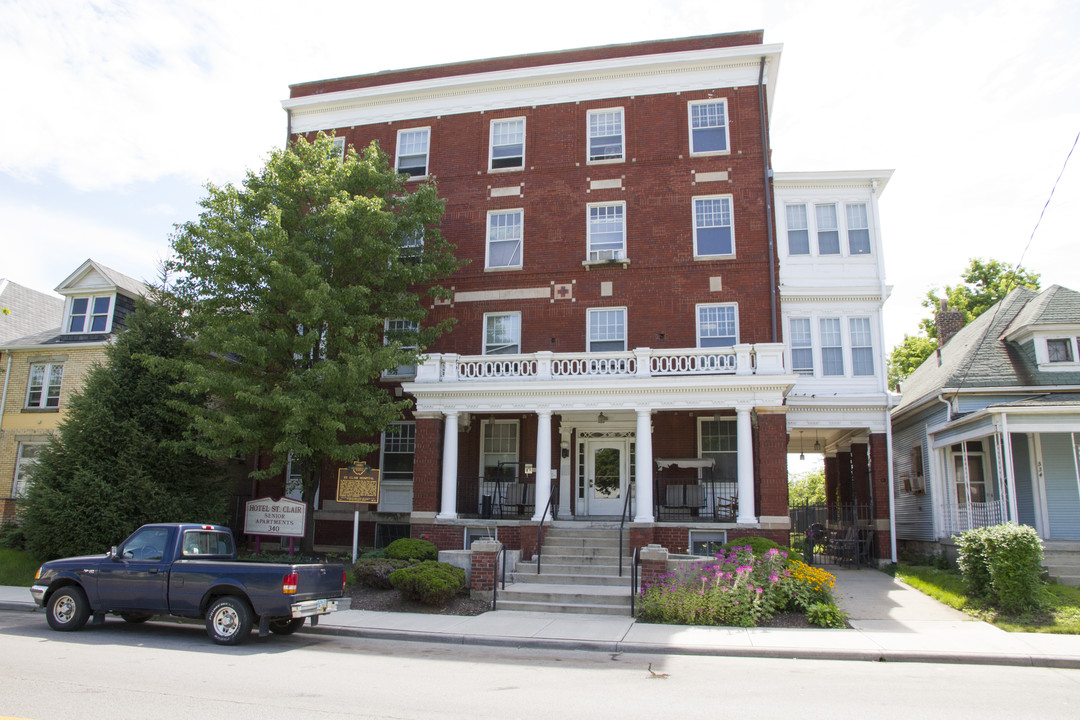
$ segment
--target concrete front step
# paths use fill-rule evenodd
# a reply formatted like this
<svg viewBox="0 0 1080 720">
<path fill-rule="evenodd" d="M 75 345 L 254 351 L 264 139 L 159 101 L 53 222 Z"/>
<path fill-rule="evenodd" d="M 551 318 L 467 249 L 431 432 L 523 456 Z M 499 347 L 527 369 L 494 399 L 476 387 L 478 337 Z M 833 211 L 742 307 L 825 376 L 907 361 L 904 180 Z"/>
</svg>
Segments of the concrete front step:
<svg viewBox="0 0 1080 720">
<path fill-rule="evenodd" d="M 1043 542 L 1044 554 L 1061 553 L 1075 553 L 1080 554 L 1080 541 L 1044 540 Z"/>
<path fill-rule="evenodd" d="M 540 568 L 542 574 L 605 575 L 603 576 L 618 575 L 619 567 L 617 561 L 587 563 L 550 560 L 545 558 L 542 562 Z M 535 561 L 521 561 L 515 567 L 515 572 L 520 573 L 537 574 Z M 623 564 L 623 574 L 628 574 L 630 567 L 630 559 L 626 558 Z"/>
<path fill-rule="evenodd" d="M 516 583 L 573 585 L 592 586 L 616 586 L 629 587 L 631 579 L 628 568 L 624 568 L 624 574 L 621 578 L 618 574 L 606 575 L 576 573 L 553 573 L 545 572 L 539 575 L 527 572 L 515 571 L 512 575 L 512 582 Z"/>
<path fill-rule="evenodd" d="M 496 610 L 509 610 L 531 612 L 566 613 L 597 615 L 611 615 L 624 616 L 629 615 L 630 611 L 629 605 L 606 605 L 588 604 L 578 605 L 570 603 L 524 602 L 511 599 L 505 600 L 500 592 L 496 606 Z"/>
<path fill-rule="evenodd" d="M 582 612 L 590 612 L 589 608 L 601 608 L 606 609 L 621 608 L 623 613 L 628 613 L 630 606 L 630 595 L 628 587 L 583 586 L 537 583 L 513 583 L 500 590 L 497 597 L 496 609 L 513 609 L 509 607 L 504 607 L 504 603 L 516 603 L 518 608 L 523 603 L 576 607 Z"/>
<path fill-rule="evenodd" d="M 620 545 L 619 537 L 601 536 L 591 537 L 569 536 L 549 536 L 544 537 L 543 548 L 576 548 L 580 549 L 601 548 L 608 548 L 617 551 Z M 622 546 L 625 550 L 629 545 L 628 539 L 624 538 Z"/>
</svg>

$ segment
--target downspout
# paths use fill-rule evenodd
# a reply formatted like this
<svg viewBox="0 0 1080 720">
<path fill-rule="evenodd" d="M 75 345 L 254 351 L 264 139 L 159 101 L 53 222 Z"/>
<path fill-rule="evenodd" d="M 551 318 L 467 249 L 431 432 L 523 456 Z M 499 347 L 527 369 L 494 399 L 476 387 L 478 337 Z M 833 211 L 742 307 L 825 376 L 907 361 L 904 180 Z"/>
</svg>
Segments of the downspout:
<svg viewBox="0 0 1080 720">
<path fill-rule="evenodd" d="M 287 130 L 285 143 L 285 147 L 288 148 L 289 144 L 290 144 L 292 132 L 291 127 L 291 109 L 285 108 L 287 119 Z"/>
<path fill-rule="evenodd" d="M 761 56 L 759 70 L 758 93 L 763 156 L 763 165 L 769 261 L 771 341 L 775 343 L 779 341 L 777 323 L 777 284 L 772 200 L 771 193 L 772 171 L 770 164 L 768 136 L 768 126 L 766 114 L 766 105 L 763 84 L 767 56 Z"/>
<path fill-rule="evenodd" d="M 7 357 L 6 366 L 4 373 L 4 380 L 2 392 L 0 395 L 0 437 L 2 437 L 2 431 L 4 410 L 6 406 L 6 398 L 9 384 L 12 355 L 11 355 L 10 351 L 5 353 Z"/>
</svg>

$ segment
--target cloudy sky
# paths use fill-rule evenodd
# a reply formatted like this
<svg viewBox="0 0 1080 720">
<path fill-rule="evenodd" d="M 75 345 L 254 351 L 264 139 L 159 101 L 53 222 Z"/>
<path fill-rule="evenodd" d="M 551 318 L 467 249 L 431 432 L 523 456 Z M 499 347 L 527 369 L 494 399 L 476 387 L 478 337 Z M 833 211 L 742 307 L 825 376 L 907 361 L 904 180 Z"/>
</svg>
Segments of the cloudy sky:
<svg viewBox="0 0 1080 720">
<path fill-rule="evenodd" d="M 485 1 L 392 3 L 322 0 L 307 7 L 275 0 L 32 0 L 0 0 L 0 218 L 0 277 L 48 291 L 88 256 L 138 278 L 153 279 L 174 224 L 195 218 L 204 183 L 236 182 L 285 139 L 285 115 L 280 105 L 290 83 L 486 57 L 763 28 L 766 42 L 784 44 L 771 130 L 776 170 L 890 169 L 896 170 L 880 204 L 888 281 L 895 289 L 886 306 L 886 338 L 890 347 L 916 328 L 926 290 L 956 282 L 969 257 L 995 258 L 1042 274 L 1044 286 L 1057 283 L 1080 290 L 1080 152 L 1064 166 L 1080 127 L 1080 4 L 1072 0 L 790 0 L 623 1 L 619 3 L 544 2 L 515 5 Z M 1063 165 L 1066 170 L 1033 239 L 1031 235 Z"/>
</svg>

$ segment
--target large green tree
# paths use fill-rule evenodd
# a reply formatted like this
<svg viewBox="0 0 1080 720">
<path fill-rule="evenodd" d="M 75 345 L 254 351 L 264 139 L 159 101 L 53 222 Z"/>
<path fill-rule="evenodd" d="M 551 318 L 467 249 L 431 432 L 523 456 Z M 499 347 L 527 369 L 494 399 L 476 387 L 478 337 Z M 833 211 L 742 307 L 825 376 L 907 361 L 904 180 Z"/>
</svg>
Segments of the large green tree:
<svg viewBox="0 0 1080 720">
<path fill-rule="evenodd" d="M 962 274 L 960 283 L 929 290 L 921 305 L 929 310 L 928 316 L 919 321 L 920 335 L 905 335 L 904 341 L 893 348 L 888 361 L 888 381 L 891 389 L 898 390 L 900 383 L 937 349 L 937 331 L 935 320 L 942 299 L 947 300 L 949 309 L 963 313 L 965 325 L 998 302 L 1014 289 L 1022 286 L 1036 290 L 1040 288 L 1040 275 L 1020 268 L 1014 269 L 999 261 L 972 258 Z"/>
<path fill-rule="evenodd" d="M 199 220 L 180 225 L 172 240 L 177 281 L 173 288 L 200 359 L 190 366 L 189 390 L 215 397 L 214 405 L 196 410 L 193 421 L 201 453 L 212 458 L 265 452 L 271 460 L 252 475 L 262 479 L 280 474 L 290 460 L 302 467 L 302 496 L 309 506 L 306 546 L 310 548 L 314 515 L 310 510 L 322 468 L 358 460 L 378 447 L 371 441 L 381 429 L 399 418 L 410 403 L 376 383 L 384 371 L 416 363 L 421 352 L 448 324 L 425 325 L 425 295 L 446 295 L 437 283 L 459 267 L 452 249 L 438 230 L 444 208 L 433 182 L 412 182 L 392 169 L 386 156 L 375 143 L 358 153 L 350 146 L 342 160 L 329 138 L 320 134 L 312 143 L 300 138 L 284 150 L 273 151 L 262 169 L 247 174 L 241 186 L 208 186 Z"/>
<path fill-rule="evenodd" d="M 175 390 L 178 365 L 191 356 L 192 350 L 178 333 L 176 320 L 163 306 L 140 301 L 135 312 L 126 317 L 127 327 L 106 350 L 105 363 L 92 368 L 81 391 L 73 395 L 64 421 L 31 470 L 29 489 L 19 509 L 29 549 L 42 559 L 104 551 L 142 524 L 150 522 L 223 522 L 229 489 L 221 479 L 218 465 L 196 454 L 187 434 L 189 422 L 181 407 L 194 399 Z"/>
<path fill-rule="evenodd" d="M 809 505 L 822 505 L 826 504 L 824 468 L 816 469 L 799 473 L 789 478 L 789 507 L 794 508 Z"/>
</svg>

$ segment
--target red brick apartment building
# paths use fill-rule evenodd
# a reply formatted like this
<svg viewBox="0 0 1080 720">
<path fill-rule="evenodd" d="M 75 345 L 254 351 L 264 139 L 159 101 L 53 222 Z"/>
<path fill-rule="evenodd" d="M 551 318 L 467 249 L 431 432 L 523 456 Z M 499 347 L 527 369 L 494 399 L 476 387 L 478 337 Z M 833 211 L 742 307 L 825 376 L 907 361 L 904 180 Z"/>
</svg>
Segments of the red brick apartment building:
<svg viewBox="0 0 1080 720">
<path fill-rule="evenodd" d="M 291 137 L 325 131 L 359 148 L 376 139 L 400 171 L 421 179 L 434 176 L 447 207 L 441 230 L 468 263 L 448 281 L 453 299 L 429 307 L 431 322 L 456 317 L 456 327 L 429 349 L 425 362 L 386 379 L 416 401 L 414 414 L 381 440 L 381 451 L 368 462 L 382 471 L 382 500 L 361 513 L 361 543 L 382 542 L 401 535 L 426 536 L 446 550 L 467 548 L 478 537 L 491 537 L 528 557 L 537 549 L 538 525 L 614 527 L 623 519 L 632 545 L 661 544 L 675 554 L 697 551 L 714 542 L 752 534 L 788 542 L 786 397 L 799 379 L 783 342 L 778 241 L 767 123 L 781 50 L 756 31 L 526 55 L 396 71 L 298 84 L 285 102 Z M 349 545 L 354 508 L 333 502 L 336 468 L 327 468 L 317 511 L 316 544 Z M 263 483 L 260 495 L 282 490 Z"/>
</svg>

